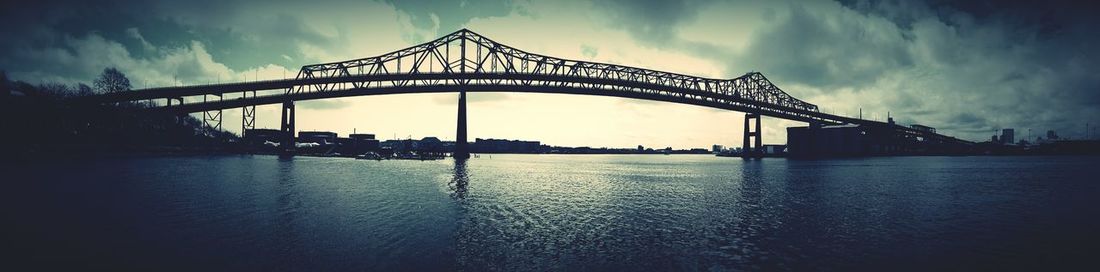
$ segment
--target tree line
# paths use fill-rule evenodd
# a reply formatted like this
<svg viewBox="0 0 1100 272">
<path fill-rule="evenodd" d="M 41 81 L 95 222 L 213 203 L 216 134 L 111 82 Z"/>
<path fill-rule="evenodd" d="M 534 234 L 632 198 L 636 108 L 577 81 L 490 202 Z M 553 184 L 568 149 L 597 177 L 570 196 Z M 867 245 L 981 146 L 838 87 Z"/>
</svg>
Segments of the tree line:
<svg viewBox="0 0 1100 272">
<path fill-rule="evenodd" d="M 0 69 L 0 105 L 3 114 L 0 118 L 0 127 L 4 128 L 0 136 L 0 146 L 9 154 L 6 159 L 73 154 L 102 153 L 141 151 L 171 151 L 208 150 L 222 147 L 237 140 L 236 135 L 223 131 L 211 132 L 203 127 L 202 121 L 189 115 L 158 114 L 147 108 L 159 106 L 151 102 L 127 102 L 104 104 L 90 104 L 74 98 L 99 94 L 132 91 L 132 85 L 127 76 L 116 68 L 108 67 L 88 85 L 84 83 L 70 85 L 49 82 L 36 85 L 21 81 L 12 80 Z"/>
</svg>

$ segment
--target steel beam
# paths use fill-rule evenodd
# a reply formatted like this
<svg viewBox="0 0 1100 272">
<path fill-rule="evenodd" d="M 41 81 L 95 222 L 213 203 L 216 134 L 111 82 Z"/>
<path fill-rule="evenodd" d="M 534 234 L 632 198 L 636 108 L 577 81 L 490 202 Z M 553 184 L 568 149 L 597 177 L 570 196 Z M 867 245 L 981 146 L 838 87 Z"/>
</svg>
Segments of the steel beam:
<svg viewBox="0 0 1100 272">
<path fill-rule="evenodd" d="M 203 134 L 209 137 L 213 136 L 214 132 L 222 130 L 222 109 L 216 109 L 214 110 L 208 110 L 203 112 Z M 214 101 L 208 101 L 208 97 L 211 96 L 217 97 L 217 102 L 222 100 L 222 94 L 214 94 L 212 95 L 203 95 L 203 103 L 212 102 Z"/>
<path fill-rule="evenodd" d="M 246 105 L 242 107 L 242 125 L 241 136 L 242 138 L 247 136 L 246 133 L 250 130 L 255 129 L 255 114 L 256 104 Z M 241 99 L 249 99 L 249 92 L 245 90 L 242 94 Z M 251 91 L 251 98 L 256 98 L 256 91 Z"/>
</svg>

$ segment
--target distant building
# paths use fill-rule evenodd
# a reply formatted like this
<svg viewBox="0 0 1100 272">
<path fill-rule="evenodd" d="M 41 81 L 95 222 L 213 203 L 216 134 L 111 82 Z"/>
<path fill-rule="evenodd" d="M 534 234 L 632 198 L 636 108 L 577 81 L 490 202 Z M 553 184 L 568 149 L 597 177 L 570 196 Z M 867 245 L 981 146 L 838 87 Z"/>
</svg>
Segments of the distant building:
<svg viewBox="0 0 1100 272">
<path fill-rule="evenodd" d="M 537 141 L 508 140 L 504 139 L 485 139 L 477 138 L 471 147 L 471 151 L 479 153 L 541 153 L 541 143 Z"/>
<path fill-rule="evenodd" d="M 410 139 L 406 139 L 402 140 L 387 140 L 380 143 L 381 149 L 388 149 L 397 152 L 418 150 L 419 146 L 419 141 Z"/>
<path fill-rule="evenodd" d="M 764 154 L 769 155 L 781 155 L 786 153 L 786 145 L 785 145 L 764 144 L 766 145 L 763 145 Z"/>
<path fill-rule="evenodd" d="M 991 139 L 991 143 L 1000 143 L 998 135 L 992 135 Z"/>
<path fill-rule="evenodd" d="M 718 154 L 716 153 L 720 153 L 724 151 L 724 146 L 722 145 L 717 145 L 717 144 L 712 146 L 712 152 Z"/>
<path fill-rule="evenodd" d="M 425 137 L 419 141 L 418 145 L 417 150 L 421 151 L 434 152 L 443 152 L 443 144 L 441 140 L 436 137 Z"/>
<path fill-rule="evenodd" d="M 909 127 L 911 128 L 918 131 L 933 133 L 936 133 L 936 129 L 931 127 L 917 124 L 913 124 Z"/>
<path fill-rule="evenodd" d="M 351 134 L 350 133 L 349 138 L 359 140 L 376 139 L 374 134 Z"/>
<path fill-rule="evenodd" d="M 853 124 L 824 126 L 814 129 L 807 127 L 791 127 L 787 128 L 788 137 L 787 141 L 786 152 L 792 156 L 797 157 L 817 156 L 832 157 L 878 155 L 894 154 L 901 149 L 900 142 L 895 140 L 890 128 L 878 126 L 865 126 Z"/>
<path fill-rule="evenodd" d="M 1012 144 L 1015 142 L 1014 133 L 1014 129 L 1010 128 L 1007 128 L 1002 130 L 1002 134 L 1000 138 L 1002 144 Z"/>
<path fill-rule="evenodd" d="M 1059 138 L 1055 132 L 1056 131 L 1050 130 L 1048 130 L 1047 133 L 1047 139 L 1050 140 L 1055 140 L 1059 139 Z"/>
<path fill-rule="evenodd" d="M 252 145 L 261 145 L 267 142 L 277 143 L 280 142 L 280 137 L 281 131 L 274 129 L 248 129 L 244 131 L 243 141 L 247 144 Z"/>
<path fill-rule="evenodd" d="M 299 142 L 307 143 L 328 144 L 332 144 L 337 142 L 337 133 L 324 131 L 300 131 L 298 137 Z"/>
<path fill-rule="evenodd" d="M 363 154 L 369 152 L 375 152 L 379 151 L 380 147 L 380 142 L 376 139 L 374 134 L 350 134 L 347 143 L 345 144 L 346 150 L 352 154 Z"/>
</svg>

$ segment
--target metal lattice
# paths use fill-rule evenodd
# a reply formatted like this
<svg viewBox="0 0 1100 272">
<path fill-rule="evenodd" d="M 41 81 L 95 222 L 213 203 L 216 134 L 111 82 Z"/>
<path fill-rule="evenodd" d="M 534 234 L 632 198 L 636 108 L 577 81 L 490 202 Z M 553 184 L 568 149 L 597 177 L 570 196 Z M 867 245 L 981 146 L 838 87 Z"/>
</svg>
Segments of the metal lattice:
<svg viewBox="0 0 1100 272">
<path fill-rule="evenodd" d="M 774 85 L 762 73 L 754 72 L 732 79 L 713 79 L 611 64 L 571 60 L 530 53 L 491 40 L 468 30 L 464 29 L 429 42 L 379 56 L 347 61 L 303 66 L 298 75 L 298 79 L 309 79 L 314 83 L 297 85 L 287 89 L 287 95 L 314 92 L 328 92 L 372 88 L 426 86 L 491 86 L 506 90 L 510 87 L 546 87 L 586 89 L 595 92 L 622 92 L 671 97 L 730 104 L 736 106 L 789 113 L 817 112 L 817 106 L 792 97 Z"/>
</svg>

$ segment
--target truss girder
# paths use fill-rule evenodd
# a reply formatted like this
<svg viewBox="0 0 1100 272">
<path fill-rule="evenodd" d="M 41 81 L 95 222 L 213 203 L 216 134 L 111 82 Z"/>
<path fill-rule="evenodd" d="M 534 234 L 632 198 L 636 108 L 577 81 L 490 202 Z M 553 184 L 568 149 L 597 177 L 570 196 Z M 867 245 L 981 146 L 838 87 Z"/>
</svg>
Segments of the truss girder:
<svg viewBox="0 0 1100 272">
<path fill-rule="evenodd" d="M 468 30 L 463 29 L 429 42 L 373 57 L 337 62 L 302 66 L 298 79 L 331 79 L 325 82 L 307 83 L 287 89 L 287 93 L 316 92 L 372 87 L 422 86 L 438 85 L 446 77 L 455 85 L 476 84 L 505 84 L 535 86 L 541 82 L 518 78 L 502 78 L 488 79 L 484 82 L 472 82 L 467 75 L 518 75 L 570 77 L 583 86 L 599 89 L 619 89 L 614 86 L 600 86 L 626 83 L 633 86 L 645 85 L 650 90 L 636 90 L 657 92 L 670 89 L 702 92 L 733 97 L 742 100 L 806 111 L 818 112 L 817 106 L 792 97 L 773 84 L 761 73 L 753 72 L 731 79 L 713 79 L 612 64 L 565 59 L 531 53 L 496 42 Z M 402 75 L 410 80 L 372 81 L 357 81 L 354 77 L 366 75 Z M 463 76 L 445 76 L 430 80 L 416 82 L 413 76 L 427 74 L 463 74 Z"/>
</svg>

